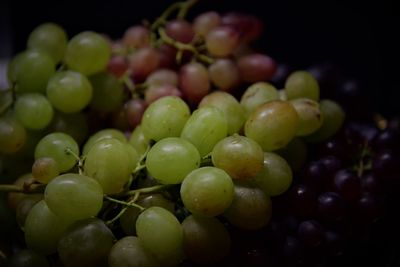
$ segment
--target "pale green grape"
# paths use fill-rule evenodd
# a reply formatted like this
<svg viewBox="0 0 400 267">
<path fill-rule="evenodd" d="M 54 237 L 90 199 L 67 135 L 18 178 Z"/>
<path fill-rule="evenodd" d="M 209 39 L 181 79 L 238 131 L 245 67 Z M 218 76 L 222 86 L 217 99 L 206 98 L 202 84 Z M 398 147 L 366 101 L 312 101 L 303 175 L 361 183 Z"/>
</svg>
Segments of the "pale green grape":
<svg viewBox="0 0 400 267">
<path fill-rule="evenodd" d="M 105 38 L 98 34 L 94 32 L 86 31 L 87 32 L 82 32 L 76 35 L 69 41 L 65 55 L 64 59 L 67 66 L 71 69 L 79 72 L 86 76 L 94 74 L 105 70 L 111 55 L 111 50 L 110 46 Z"/>
<path fill-rule="evenodd" d="M 345 118 L 345 114 L 342 108 L 339 104 L 334 101 L 326 99 L 320 102 L 320 109 L 324 120 L 321 126 L 317 131 L 306 137 L 306 140 L 312 142 L 320 142 L 326 140 L 332 136 L 341 128 Z"/>
<path fill-rule="evenodd" d="M 304 98 L 300 98 L 289 101 L 296 110 L 299 116 L 299 125 L 297 133 L 298 136 L 303 136 L 308 135 L 314 132 L 320 128 L 323 122 L 323 116 L 320 110 L 319 103 L 316 102 L 310 99 Z"/>
<path fill-rule="evenodd" d="M 263 167 L 264 152 L 258 143 L 249 138 L 235 134 L 235 135 L 227 137 L 218 142 L 214 147 L 211 154 L 213 165 L 227 172 L 232 179 L 245 179 L 256 175 Z"/>
<path fill-rule="evenodd" d="M 59 241 L 57 250 L 61 260 L 65 267 L 72 267 L 107 266 L 107 261 L 108 255 L 113 245 L 115 238 L 111 230 L 107 227 L 103 221 L 97 218 L 93 218 L 82 220 L 76 222 L 67 229 Z"/>
<path fill-rule="evenodd" d="M 61 61 L 64 55 L 66 49 L 67 43 L 67 35 L 64 29 L 60 26 L 54 23 L 43 23 L 35 28 L 30 34 L 28 38 L 27 45 L 28 48 L 37 49 L 45 52 L 49 54 L 52 58 L 55 63 L 57 63 Z"/>
<path fill-rule="evenodd" d="M 91 136 L 85 144 L 83 148 L 83 155 L 86 155 L 94 144 L 99 141 L 106 139 L 113 138 L 118 140 L 122 142 L 122 143 L 126 143 L 127 139 L 123 132 L 117 129 L 109 128 L 105 129 L 103 129 L 97 132 Z"/>
<path fill-rule="evenodd" d="M 143 155 L 147 150 L 148 149 L 150 140 L 144 135 L 143 130 L 141 125 L 138 125 L 132 132 L 130 137 L 129 140 L 129 144 L 131 144 L 135 149 L 138 153 L 139 155 Z"/>
<path fill-rule="evenodd" d="M 115 243 L 111 249 L 110 253 L 108 257 L 108 261 L 109 267 L 156 267 L 160 266 L 154 258 L 152 254 L 144 248 L 140 239 L 135 236 L 125 236 Z"/>
<path fill-rule="evenodd" d="M 55 132 L 47 135 L 40 140 L 36 147 L 35 152 L 35 159 L 46 157 L 53 158 L 56 162 L 58 166 L 60 172 L 65 172 L 69 170 L 77 163 L 77 158 L 72 154 L 79 155 L 79 148 L 77 144 L 73 138 L 66 134 Z"/>
<path fill-rule="evenodd" d="M 299 171 L 303 166 L 306 163 L 307 159 L 308 151 L 307 146 L 304 140 L 300 138 L 294 138 L 289 144 L 280 150 L 276 151 L 278 154 L 284 158 L 294 171 Z"/>
<path fill-rule="evenodd" d="M 56 112 L 53 119 L 48 128 L 49 132 L 62 132 L 68 134 L 76 140 L 78 144 L 82 144 L 83 141 L 86 140 L 89 130 L 88 123 L 86 119 L 85 114 L 81 113 L 66 114 L 58 112 Z"/>
<path fill-rule="evenodd" d="M 177 266 L 179 262 L 183 259 L 183 230 L 178 220 L 172 213 L 161 207 L 150 207 L 141 213 L 137 219 L 136 223 L 137 235 L 139 239 L 142 243 L 145 249 L 151 252 L 162 266 Z"/>
<path fill-rule="evenodd" d="M 41 199 L 41 201 L 34 205 L 30 211 L 26 219 L 25 224 L 24 230 L 25 234 L 25 240 L 28 247 L 29 248 L 42 254 L 47 255 L 51 254 L 57 251 L 57 245 L 62 235 L 67 228 L 71 223 L 71 222 L 60 218 L 53 213 L 48 207 L 45 201 Z"/>
<path fill-rule="evenodd" d="M 229 207 L 233 199 L 234 193 L 234 185 L 230 176 L 224 171 L 215 167 L 202 167 L 191 172 L 182 182 L 180 193 L 184 206 L 191 212 L 196 215 L 211 217 L 221 214 Z"/>
<path fill-rule="evenodd" d="M 20 150 L 24 145 L 26 143 L 27 135 L 25 128 L 17 120 L 12 117 L 8 116 L 0 117 L 0 153 L 9 154 L 13 154 Z"/>
<path fill-rule="evenodd" d="M 114 138 L 107 138 L 94 143 L 92 147 L 86 155 L 86 157 L 83 168 L 84 168 L 84 174 L 97 180 L 102 187 L 105 194 L 113 194 L 118 193 L 122 190 L 124 185 L 128 182 L 131 172 L 132 165 L 130 162 L 130 158 L 125 144 Z"/>
<path fill-rule="evenodd" d="M 15 216 L 16 220 L 20 227 L 24 227 L 26 219 L 30 211 L 35 204 L 42 200 L 43 200 L 43 194 L 28 194 L 30 195 L 25 195 L 22 199 L 18 204 L 15 211 Z"/>
<path fill-rule="evenodd" d="M 167 137 L 179 137 L 184 126 L 190 115 L 190 111 L 188 106 L 181 98 L 173 96 L 167 96 L 159 99 L 153 102 L 148 107 L 144 113 L 142 119 L 141 125 L 143 132 L 147 138 L 157 141 Z"/>
<path fill-rule="evenodd" d="M 285 90 L 288 100 L 299 98 L 308 98 L 315 101 L 319 101 L 320 90 L 319 85 L 317 81 L 313 75 L 306 71 L 295 71 L 289 75 L 285 82 Z"/>
<path fill-rule="evenodd" d="M 182 226 L 184 234 L 184 238 L 183 240 L 185 255 L 195 263 L 203 265 L 209 265 L 217 263 L 220 260 L 227 255 L 230 249 L 231 241 L 229 233 L 223 224 L 216 218 L 199 217 L 194 215 L 190 215 L 182 222 Z"/>
<path fill-rule="evenodd" d="M 69 71 L 64 71 L 58 72 L 53 76 L 52 76 L 47 85 L 46 93 L 49 100 L 52 105 L 57 109 L 64 113 L 75 113 L 81 110 L 86 107 L 89 103 L 92 97 L 92 86 L 89 81 L 85 76 L 78 72 L 67 70 Z"/>
<path fill-rule="evenodd" d="M 285 192 L 290 187 L 293 178 L 291 169 L 288 163 L 280 156 L 274 153 L 270 152 L 264 152 L 264 166 L 261 172 L 258 173 L 253 179 L 259 188 L 260 188 L 269 196 L 276 196 L 281 194 Z"/>
<path fill-rule="evenodd" d="M 7 110 L 12 104 L 14 100 L 13 99 L 13 94 L 11 90 L 0 90 L 0 114 L 2 114 L 6 112 Z"/>
<path fill-rule="evenodd" d="M 21 93 L 32 92 L 38 92 L 43 93 L 46 91 L 46 87 L 47 83 L 50 78 L 55 72 L 55 64 L 51 57 L 47 54 L 40 51 L 29 50 L 22 52 L 13 58 L 8 68 L 8 77 L 10 82 L 16 84 L 16 88 L 17 92 Z"/>
<path fill-rule="evenodd" d="M 245 135 L 254 140 L 262 147 L 264 151 L 272 151 L 286 146 L 293 138 L 296 134 L 298 129 L 299 117 L 296 111 L 290 103 L 279 100 L 274 100 L 261 105 L 253 111 L 247 120 L 245 126 Z"/>
<path fill-rule="evenodd" d="M 244 108 L 246 116 L 247 118 L 253 110 L 262 104 L 270 101 L 279 99 L 279 94 L 276 88 L 272 84 L 265 82 L 258 82 L 249 86 L 244 93 L 241 98 L 240 103 Z"/>
<path fill-rule="evenodd" d="M 208 106 L 212 106 L 217 108 L 221 110 L 225 116 L 227 121 L 228 129 L 227 131 L 229 135 L 236 133 L 240 131 L 245 121 L 245 112 L 243 108 L 235 98 L 231 94 L 221 91 L 217 91 L 207 95 L 203 98 L 199 104 L 199 108 Z"/>
<path fill-rule="evenodd" d="M 234 189 L 235 195 L 231 206 L 227 210 L 224 215 L 230 223 L 240 228 L 248 230 L 256 230 L 261 228 L 267 225 L 270 220 L 272 212 L 272 204 L 270 199 L 260 188 L 256 187 L 250 187 L 236 184 Z"/>
<path fill-rule="evenodd" d="M 20 96 L 16 99 L 14 110 L 16 118 L 20 121 L 23 126 L 29 129 L 39 130 L 45 128 L 51 121 L 53 117 L 53 109 L 50 103 L 45 96 L 38 93 L 28 93 Z"/>
<path fill-rule="evenodd" d="M 195 146 L 182 138 L 172 137 L 168 138 L 165 138 L 156 143 L 148 152 L 146 160 L 146 167 L 150 174 L 159 181 L 164 184 L 176 184 L 181 183 L 188 173 L 199 167 L 201 158 L 199 153 Z"/>
<path fill-rule="evenodd" d="M 76 220 L 85 219 L 97 215 L 102 206 L 103 200 L 103 192 L 99 183 L 95 180 L 86 176 L 72 173 L 68 173 L 59 176 L 50 181 L 46 187 L 45 192 L 45 200 L 50 210 L 60 218 L 68 220 Z"/>
<path fill-rule="evenodd" d="M 57 163 L 53 158 L 47 157 L 42 157 L 44 158 L 39 158 L 35 160 L 32 166 L 32 174 L 36 181 L 38 181 L 41 183 L 46 184 L 51 180 L 59 175 L 59 169 Z"/>
<path fill-rule="evenodd" d="M 183 139 L 187 140 L 193 144 L 198 150 L 201 156 L 204 156 L 211 152 L 211 151 L 217 142 L 227 136 L 227 122 L 226 118 L 222 112 L 215 107 L 210 106 L 208 107 L 203 107 L 195 110 L 186 123 L 182 131 L 181 136 Z"/>
<path fill-rule="evenodd" d="M 129 162 L 131 167 L 130 168 L 133 173 L 136 168 L 140 158 L 140 156 L 136 150 L 136 149 L 131 146 L 132 145 L 126 144 L 124 147 L 127 152 L 129 156 Z"/>
<path fill-rule="evenodd" d="M 93 89 L 93 96 L 90 105 L 93 109 L 102 112 L 110 112 L 115 110 L 121 106 L 123 101 L 124 93 L 122 84 L 118 80 L 115 76 L 109 73 L 100 73 L 90 77 L 89 79 L 92 85 Z"/>
</svg>

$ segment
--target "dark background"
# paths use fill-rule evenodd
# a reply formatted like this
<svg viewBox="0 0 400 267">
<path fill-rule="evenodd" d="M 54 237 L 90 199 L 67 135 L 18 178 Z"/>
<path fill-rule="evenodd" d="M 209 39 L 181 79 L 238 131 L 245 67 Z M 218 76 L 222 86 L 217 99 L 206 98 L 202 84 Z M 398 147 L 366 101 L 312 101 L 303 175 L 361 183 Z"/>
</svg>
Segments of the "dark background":
<svg viewBox="0 0 400 267">
<path fill-rule="evenodd" d="M 279 62 L 290 63 L 295 69 L 307 68 L 316 63 L 331 62 L 338 66 L 345 75 L 360 80 L 363 89 L 372 101 L 373 108 L 388 114 L 397 113 L 397 91 L 400 90 L 397 76 L 399 72 L 398 55 L 399 44 L 397 40 L 399 32 L 399 11 L 395 9 L 394 0 L 368 1 L 341 1 L 337 0 L 317 1 L 292 1 L 288 0 L 268 1 L 244 0 L 240 1 L 218 0 L 202 0 L 188 13 L 190 18 L 202 11 L 215 10 L 220 12 L 241 11 L 256 15 L 264 21 L 265 27 L 263 37 L 255 44 L 259 49 L 269 54 Z M 128 1 L 118 0 L 109 1 L 101 0 L 94 2 L 81 0 L 57 1 L 33 1 L 7 0 L 0 3 L 0 57 L 8 57 L 24 49 L 28 34 L 36 26 L 43 22 L 52 21 L 64 26 L 70 37 L 81 31 L 92 30 L 106 33 L 115 38 L 120 38 L 127 28 L 145 18 L 152 21 L 169 5 L 175 1 L 167 0 Z"/>
</svg>

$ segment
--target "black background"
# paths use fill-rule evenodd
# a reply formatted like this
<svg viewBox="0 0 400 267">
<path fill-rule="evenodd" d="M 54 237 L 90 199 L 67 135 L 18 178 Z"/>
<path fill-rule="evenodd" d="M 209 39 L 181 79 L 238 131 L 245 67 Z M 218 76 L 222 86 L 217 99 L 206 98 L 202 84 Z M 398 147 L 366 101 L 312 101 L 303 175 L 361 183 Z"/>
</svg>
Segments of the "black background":
<svg viewBox="0 0 400 267">
<path fill-rule="evenodd" d="M 244 0 L 240 1 L 218 0 L 202 0 L 188 13 L 190 18 L 202 11 L 215 10 L 220 12 L 239 11 L 254 14 L 264 21 L 265 27 L 263 37 L 255 44 L 259 49 L 272 56 L 279 62 L 291 63 L 297 69 L 310 67 L 313 63 L 332 62 L 338 66 L 345 75 L 358 79 L 363 85 L 362 89 L 368 94 L 375 108 L 384 113 L 397 113 L 397 93 L 400 89 L 398 76 L 399 70 L 398 55 L 399 11 L 395 9 L 394 0 L 372 1 L 341 1 L 337 0 L 315 1 L 292 1 L 288 0 L 268 1 Z M 167 0 L 153 0 L 131 1 L 115 0 L 110 1 L 100 0 L 95 2 L 82 0 L 56 1 L 33 1 L 7 0 L 1 4 L 1 49 L 0 56 L 12 55 L 24 49 L 28 34 L 38 24 L 49 21 L 57 22 L 64 27 L 70 37 L 81 31 L 92 30 L 106 33 L 115 38 L 120 38 L 125 30 L 131 25 L 139 23 L 144 19 L 152 21 L 169 5 L 175 1 Z"/>
</svg>

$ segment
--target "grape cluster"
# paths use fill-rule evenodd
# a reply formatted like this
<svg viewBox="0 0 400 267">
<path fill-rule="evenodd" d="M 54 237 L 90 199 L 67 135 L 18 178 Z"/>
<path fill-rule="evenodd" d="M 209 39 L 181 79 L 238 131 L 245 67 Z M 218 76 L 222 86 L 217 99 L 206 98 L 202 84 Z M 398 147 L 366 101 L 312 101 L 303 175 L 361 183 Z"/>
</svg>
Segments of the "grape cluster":
<svg viewBox="0 0 400 267">
<path fill-rule="evenodd" d="M 399 186 L 399 122 L 374 115 L 360 123 L 352 117 L 351 103 L 344 101 L 354 90 L 349 83 L 342 84 L 343 90 L 326 98 L 324 88 L 329 82 L 329 69 L 318 67 L 307 70 L 289 70 L 268 55 L 252 49 L 252 43 L 262 35 L 262 21 L 250 14 L 209 11 L 199 14 L 192 21 L 186 18 L 189 9 L 196 1 L 174 3 L 152 23 L 146 21 L 127 29 L 120 40 L 112 40 L 105 35 L 90 31 L 81 32 L 69 39 L 64 29 L 55 23 L 45 23 L 35 28 L 28 37 L 27 49 L 14 57 L 8 67 L 9 89 L 0 91 L 0 191 L 6 191 L 8 210 L 2 211 L 4 200 L 0 201 L 0 215 L 10 222 L 11 244 L 0 242 L 0 263 L 9 266 L 262 266 L 335 266 L 346 264 L 347 255 L 354 255 L 356 247 L 367 243 L 377 225 L 386 223 L 387 211 L 395 201 Z"/>
</svg>

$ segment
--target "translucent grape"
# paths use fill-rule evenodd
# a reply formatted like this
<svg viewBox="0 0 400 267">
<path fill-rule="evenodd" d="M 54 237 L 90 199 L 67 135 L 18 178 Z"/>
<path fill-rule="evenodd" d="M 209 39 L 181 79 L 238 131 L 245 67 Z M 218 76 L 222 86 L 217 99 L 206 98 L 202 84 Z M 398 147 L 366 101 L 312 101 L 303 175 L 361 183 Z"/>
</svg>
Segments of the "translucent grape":
<svg viewBox="0 0 400 267">
<path fill-rule="evenodd" d="M 148 149 L 150 140 L 147 138 L 145 136 L 142 129 L 141 125 L 138 125 L 132 132 L 132 133 L 129 139 L 129 144 L 133 146 L 139 155 L 143 155 L 147 150 Z"/>
<path fill-rule="evenodd" d="M 108 63 L 107 69 L 107 73 L 108 72 L 115 76 L 115 77 L 120 78 L 127 72 L 128 68 L 128 63 L 126 58 L 124 57 L 126 56 L 117 55 L 113 55 L 115 56 L 112 56 Z"/>
<path fill-rule="evenodd" d="M 227 135 L 227 122 L 225 117 L 223 113 L 218 109 L 214 107 L 203 107 L 195 110 L 189 119 L 186 123 L 182 131 L 181 136 L 184 139 L 189 141 L 195 146 L 202 157 L 210 153 L 212 149 L 216 143 Z"/>
<path fill-rule="evenodd" d="M 289 75 L 285 82 L 285 88 L 286 94 L 289 100 L 299 98 L 308 98 L 315 101 L 319 101 L 320 90 L 319 85 L 317 81 L 314 76 L 312 76 L 309 72 L 305 71 L 295 71 Z"/>
<path fill-rule="evenodd" d="M 125 145 L 124 147 L 128 154 L 129 158 L 129 162 L 131 167 L 131 171 L 134 172 L 136 168 L 139 161 L 140 156 L 134 147 L 130 145 Z"/>
<path fill-rule="evenodd" d="M 302 136 L 308 135 L 314 132 L 320 128 L 323 123 L 323 115 L 320 110 L 318 103 L 310 99 L 304 98 L 300 98 L 289 101 L 296 110 L 299 116 L 299 125 L 297 135 Z"/>
<path fill-rule="evenodd" d="M 84 75 L 91 75 L 102 71 L 106 69 L 108 62 L 110 58 L 111 50 L 109 45 L 105 38 L 98 34 L 94 32 L 86 31 L 87 32 L 82 32 L 74 36 L 68 43 L 66 52 L 64 60 L 68 67 L 72 70 L 78 71 Z"/>
<path fill-rule="evenodd" d="M 299 119 L 296 111 L 290 103 L 279 100 L 275 100 L 266 103 L 256 108 L 250 115 L 245 124 L 245 135 L 260 144 L 264 151 L 272 151 L 286 146 L 293 138 L 297 132 Z"/>
<path fill-rule="evenodd" d="M 42 138 L 37 145 L 35 151 L 34 155 L 36 159 L 47 157 L 53 158 L 56 162 L 58 166 L 60 172 L 65 172 L 71 169 L 75 165 L 77 160 L 73 154 L 79 155 L 79 148 L 77 144 L 73 138 L 66 134 L 62 133 L 51 133 Z"/>
<path fill-rule="evenodd" d="M 191 62 L 184 65 L 180 68 L 179 77 L 179 87 L 182 91 L 184 96 L 192 103 L 198 103 L 206 95 L 207 95 L 210 90 L 210 80 L 207 68 L 203 65 L 199 63 L 195 62 Z"/>
<path fill-rule="evenodd" d="M 185 20 L 181 19 L 176 19 L 168 22 L 165 27 L 166 34 L 173 39 L 182 43 L 189 43 L 193 40 L 194 36 L 194 31 L 191 24 Z"/>
<path fill-rule="evenodd" d="M 61 71 L 52 76 L 47 85 L 47 96 L 51 104 L 57 109 L 64 113 L 75 113 L 81 110 L 87 106 L 90 102 L 92 98 L 93 91 L 92 86 L 88 79 L 79 72 L 71 71 Z"/>
<path fill-rule="evenodd" d="M 124 105 L 125 114 L 129 124 L 132 127 L 136 127 L 141 123 L 142 117 L 144 112 L 147 107 L 147 102 L 144 100 L 140 98 L 135 98 L 127 101 Z"/>
<path fill-rule="evenodd" d="M 246 117 L 248 117 L 252 111 L 262 104 L 271 101 L 279 99 L 279 95 L 278 91 L 272 84 L 265 82 L 257 82 L 248 87 L 242 96 L 240 100 L 240 104 L 244 107 L 246 113 Z"/>
<path fill-rule="evenodd" d="M 145 92 L 145 101 L 149 104 L 160 98 L 167 96 L 174 96 L 181 97 L 182 95 L 181 91 L 176 87 L 172 85 L 165 84 L 165 85 L 152 86 L 148 88 Z"/>
<path fill-rule="evenodd" d="M 196 34 L 205 37 L 210 30 L 220 25 L 221 23 L 221 18 L 219 14 L 217 12 L 213 11 L 208 11 L 196 16 L 193 22 L 193 28 Z"/>
<path fill-rule="evenodd" d="M 231 91 L 240 85 L 240 77 L 239 70 L 236 64 L 230 59 L 222 58 L 216 60 L 210 65 L 208 69 L 210 78 L 213 84 L 218 88 L 223 91 Z"/>
<path fill-rule="evenodd" d="M 15 119 L 11 117 L 7 116 L 8 117 L 4 116 L 0 118 L 0 152 L 6 154 L 13 154 L 20 150 L 24 145 L 26 143 L 27 135 L 25 128 Z"/>
<path fill-rule="evenodd" d="M 143 132 L 147 138 L 157 141 L 167 137 L 179 137 L 184 126 L 190 115 L 190 111 L 188 105 L 181 99 L 177 97 L 173 96 L 168 96 L 159 99 L 154 102 L 148 107 L 144 113 L 141 124 Z"/>
<path fill-rule="evenodd" d="M 35 204 L 42 200 L 43 200 L 43 194 L 31 194 L 23 197 L 23 198 L 18 204 L 15 211 L 15 216 L 16 220 L 20 227 L 24 227 L 26 219 L 30 211 Z"/>
<path fill-rule="evenodd" d="M 161 140 L 151 147 L 147 155 L 146 162 L 146 168 L 151 175 L 163 184 L 176 184 L 181 183 L 188 173 L 199 167 L 200 163 L 200 154 L 194 145 L 182 138 L 170 137 Z"/>
<path fill-rule="evenodd" d="M 231 177 L 224 171 L 215 167 L 203 167 L 193 171 L 186 177 L 182 183 L 180 193 L 184 206 L 191 212 L 196 215 L 211 217 L 221 214 L 230 206 L 234 196 L 234 186 Z"/>
<path fill-rule="evenodd" d="M 175 86 L 179 85 L 178 84 L 178 75 L 175 71 L 168 69 L 159 69 L 153 72 L 147 77 L 146 82 L 150 87 L 153 86 L 163 85 L 167 84 Z"/>
<path fill-rule="evenodd" d="M 177 266 L 183 257 L 183 230 L 177 218 L 170 212 L 160 207 L 150 207 L 140 214 L 136 222 L 137 235 L 144 247 L 154 255 L 158 262 L 164 266 Z"/>
<path fill-rule="evenodd" d="M 53 158 L 47 157 L 42 157 L 44 158 L 39 158 L 35 160 L 32 166 L 32 174 L 35 179 L 41 183 L 46 184 L 51 180 L 59 175 L 59 171 L 57 163 Z"/>
<path fill-rule="evenodd" d="M 136 82 L 140 82 L 145 80 L 147 76 L 158 68 L 160 60 L 160 56 L 158 52 L 155 48 L 149 47 L 139 49 L 129 56 L 128 60 L 129 62 L 129 68 L 135 81 Z"/>
<path fill-rule="evenodd" d="M 18 97 L 17 101 L 16 99 L 14 110 L 16 118 L 21 122 L 23 126 L 29 129 L 39 130 L 45 128 L 51 121 L 53 117 L 53 109 L 50 103 L 46 97 L 38 93 L 27 93 L 29 94 L 24 94 Z"/>
<path fill-rule="evenodd" d="M 270 57 L 266 55 L 260 54 L 251 54 L 240 57 L 238 60 L 238 66 L 241 77 L 243 81 L 249 82 L 253 82 L 266 81 L 270 80 L 273 76 L 276 70 L 277 66 L 274 60 Z"/>
<path fill-rule="evenodd" d="M 122 142 L 122 143 L 126 143 L 127 139 L 123 132 L 119 131 L 121 130 L 110 128 L 106 128 L 108 129 L 103 129 L 97 132 L 90 137 L 85 144 L 83 148 L 83 155 L 86 155 L 95 143 L 102 140 L 112 138 L 116 139 Z"/>
<path fill-rule="evenodd" d="M 206 36 L 205 40 L 205 44 L 208 51 L 211 55 L 219 57 L 224 57 L 229 55 L 233 53 L 233 52 L 237 47 L 239 43 L 239 33 L 232 28 L 228 26 L 217 26 L 209 31 Z"/>
<path fill-rule="evenodd" d="M 123 88 L 122 84 L 118 81 L 116 77 L 111 74 L 105 73 L 101 73 L 94 75 L 89 78 L 91 84 L 93 88 L 93 96 L 90 103 L 91 108 L 98 111 L 103 112 L 110 112 L 115 110 L 122 105 L 124 94 Z"/>
<path fill-rule="evenodd" d="M 135 25 L 133 26 L 128 28 L 124 33 L 122 41 L 124 46 L 131 48 L 139 48 L 146 47 L 150 45 L 150 33 L 148 28 L 144 26 L 140 25 Z"/>
</svg>

